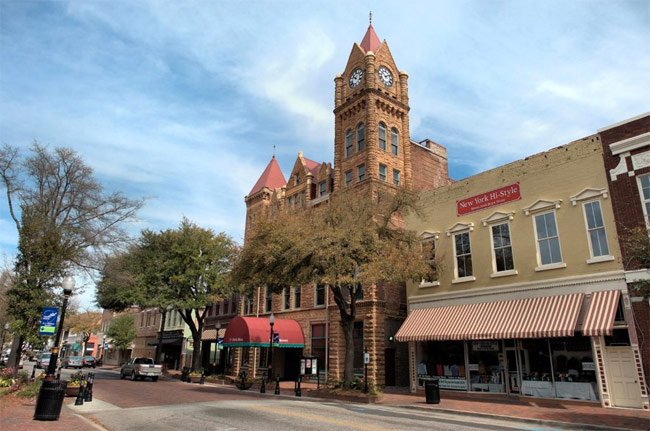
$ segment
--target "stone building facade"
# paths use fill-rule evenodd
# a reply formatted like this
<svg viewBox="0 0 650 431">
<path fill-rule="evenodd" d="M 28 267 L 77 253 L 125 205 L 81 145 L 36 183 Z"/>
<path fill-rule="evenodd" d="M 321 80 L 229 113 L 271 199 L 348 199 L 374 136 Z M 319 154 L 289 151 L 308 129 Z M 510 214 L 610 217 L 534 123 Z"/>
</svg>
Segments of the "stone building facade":
<svg viewBox="0 0 650 431">
<path fill-rule="evenodd" d="M 343 73 L 335 77 L 334 100 L 335 129 L 334 164 L 309 160 L 300 151 L 289 176 L 286 180 L 274 157 L 270 162 L 245 200 L 247 205 L 246 238 L 252 233 L 256 222 L 280 211 L 294 210 L 326 202 L 332 193 L 347 188 L 374 196 L 381 190 L 394 190 L 405 186 L 421 190 L 449 184 L 446 148 L 428 139 L 418 142 L 411 140 L 409 121 L 408 74 L 398 69 L 386 41 L 380 41 L 371 24 L 361 43 L 354 43 Z M 240 309 L 243 315 L 267 317 L 272 313 L 279 319 L 293 319 L 299 323 L 304 335 L 305 348 L 300 354 L 319 357 L 319 369 L 328 379 L 339 380 L 343 379 L 344 338 L 339 321 L 339 312 L 327 288 L 320 286 L 288 286 L 281 294 L 268 294 L 263 286 L 242 302 Z M 406 347 L 390 341 L 406 315 L 404 285 L 363 286 L 363 297 L 357 303 L 357 321 L 355 325 L 355 371 L 363 370 L 363 353 L 366 349 L 370 356 L 368 368 L 369 380 L 380 385 L 408 385 Z M 266 366 L 264 348 L 245 350 L 237 348 L 233 361 L 235 374 L 244 363 L 255 374 Z M 286 360 L 294 360 L 292 353 L 285 349 Z"/>
</svg>

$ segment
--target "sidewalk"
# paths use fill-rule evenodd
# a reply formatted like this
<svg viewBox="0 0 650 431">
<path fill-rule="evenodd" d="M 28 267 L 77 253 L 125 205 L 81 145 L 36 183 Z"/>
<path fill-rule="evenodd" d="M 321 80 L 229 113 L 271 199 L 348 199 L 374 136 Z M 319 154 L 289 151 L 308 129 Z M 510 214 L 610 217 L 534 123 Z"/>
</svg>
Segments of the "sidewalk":
<svg viewBox="0 0 650 431">
<path fill-rule="evenodd" d="M 0 430 L 6 431 L 98 431 L 102 427 L 97 427 L 89 420 L 81 417 L 68 408 L 66 404 L 74 403 L 74 398 L 65 399 L 59 420 L 55 421 L 38 421 L 33 419 L 36 403 L 36 399 L 22 399 L 11 397 L 2 397 L 0 400 Z"/>
</svg>

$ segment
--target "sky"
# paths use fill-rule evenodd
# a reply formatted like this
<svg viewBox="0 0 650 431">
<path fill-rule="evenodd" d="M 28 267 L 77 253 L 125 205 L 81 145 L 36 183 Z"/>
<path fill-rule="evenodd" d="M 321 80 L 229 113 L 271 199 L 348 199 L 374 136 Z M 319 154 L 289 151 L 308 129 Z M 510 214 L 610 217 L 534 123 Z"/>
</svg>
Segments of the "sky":
<svg viewBox="0 0 650 431">
<path fill-rule="evenodd" d="M 52 147 L 71 147 L 83 157 L 107 191 L 119 190 L 133 198 L 146 197 L 146 204 L 128 229 L 135 236 L 142 228 L 163 229 L 177 226 L 183 216 L 217 232 L 225 232 L 242 243 L 245 220 L 245 198 L 274 153 L 287 177 L 299 152 L 318 162 L 333 162 L 334 77 L 342 72 L 354 42 L 360 43 L 367 29 L 369 11 L 373 12 L 373 25 L 380 39 L 387 41 L 398 67 L 409 73 L 411 139 L 429 138 L 447 147 L 450 177 L 460 179 L 594 133 L 600 128 L 650 111 L 650 3 L 646 1 L 531 1 L 261 1 L 82 0 L 66 1 L 0 0 L 0 142 L 27 149 L 34 140 Z M 16 254 L 16 234 L 5 200 L 0 200 L 0 258 L 6 266 Z M 93 281 L 81 280 L 80 305 L 90 307 L 94 301 Z"/>
</svg>

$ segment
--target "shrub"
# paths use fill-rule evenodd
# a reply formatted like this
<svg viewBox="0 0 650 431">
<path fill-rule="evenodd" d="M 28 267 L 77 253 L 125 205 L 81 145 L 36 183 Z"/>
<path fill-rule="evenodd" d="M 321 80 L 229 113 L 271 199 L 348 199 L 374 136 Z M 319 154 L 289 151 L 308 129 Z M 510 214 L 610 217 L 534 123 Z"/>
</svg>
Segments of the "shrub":
<svg viewBox="0 0 650 431">
<path fill-rule="evenodd" d="M 16 392 L 16 396 L 23 398 L 32 398 L 37 396 L 40 390 L 41 384 L 42 383 L 39 379 L 35 381 L 30 383 L 24 386 Z"/>
</svg>

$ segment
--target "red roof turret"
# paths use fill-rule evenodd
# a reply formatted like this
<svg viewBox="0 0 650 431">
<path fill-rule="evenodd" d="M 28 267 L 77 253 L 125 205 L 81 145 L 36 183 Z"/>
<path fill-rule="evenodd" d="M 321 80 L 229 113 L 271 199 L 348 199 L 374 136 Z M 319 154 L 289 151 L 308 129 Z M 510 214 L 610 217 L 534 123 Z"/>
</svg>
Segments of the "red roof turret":
<svg viewBox="0 0 650 431">
<path fill-rule="evenodd" d="M 249 196 L 254 194 L 266 187 L 270 189 L 275 189 L 286 185 L 286 180 L 274 155 L 271 160 L 254 186 L 249 194 Z"/>
<path fill-rule="evenodd" d="M 371 23 L 362 41 L 360 46 L 366 53 L 369 51 L 376 52 L 381 44 L 381 42 L 376 33 Z"/>
</svg>

